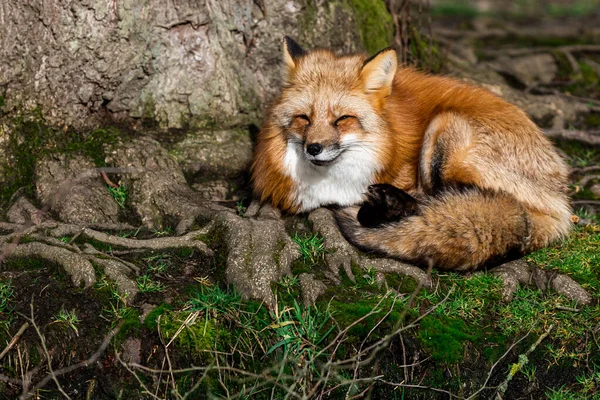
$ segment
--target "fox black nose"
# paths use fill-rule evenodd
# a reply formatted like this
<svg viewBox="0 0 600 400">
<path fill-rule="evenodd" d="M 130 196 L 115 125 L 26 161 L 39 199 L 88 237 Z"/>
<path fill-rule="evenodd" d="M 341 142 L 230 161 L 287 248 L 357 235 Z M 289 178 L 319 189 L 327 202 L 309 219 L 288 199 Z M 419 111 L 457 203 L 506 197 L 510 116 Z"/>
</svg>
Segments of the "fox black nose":
<svg viewBox="0 0 600 400">
<path fill-rule="evenodd" d="M 307 146 L 307 151 L 310 155 L 315 156 L 321 153 L 323 149 L 322 145 L 318 143 L 312 143 Z"/>
</svg>

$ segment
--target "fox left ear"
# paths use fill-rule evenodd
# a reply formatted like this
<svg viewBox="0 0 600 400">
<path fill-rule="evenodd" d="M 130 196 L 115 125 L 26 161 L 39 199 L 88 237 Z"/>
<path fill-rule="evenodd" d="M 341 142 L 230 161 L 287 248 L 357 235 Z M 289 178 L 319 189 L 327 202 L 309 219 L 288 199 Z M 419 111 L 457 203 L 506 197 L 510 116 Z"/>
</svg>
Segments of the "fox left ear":
<svg viewBox="0 0 600 400">
<path fill-rule="evenodd" d="M 295 68 L 297 60 L 301 57 L 306 53 L 296 42 L 286 35 L 283 39 L 283 43 L 284 61 L 288 68 Z"/>
<path fill-rule="evenodd" d="M 363 83 L 365 92 L 370 93 L 380 93 L 385 96 L 389 95 L 391 92 L 393 80 L 398 66 L 396 50 L 390 48 L 386 48 L 373 56 L 364 63 L 361 73 L 361 79 Z"/>
<path fill-rule="evenodd" d="M 290 37 L 286 36 L 283 39 L 283 48 L 284 70 L 284 81 L 289 83 L 292 79 L 297 63 L 300 58 L 307 53 L 293 40 Z"/>
</svg>

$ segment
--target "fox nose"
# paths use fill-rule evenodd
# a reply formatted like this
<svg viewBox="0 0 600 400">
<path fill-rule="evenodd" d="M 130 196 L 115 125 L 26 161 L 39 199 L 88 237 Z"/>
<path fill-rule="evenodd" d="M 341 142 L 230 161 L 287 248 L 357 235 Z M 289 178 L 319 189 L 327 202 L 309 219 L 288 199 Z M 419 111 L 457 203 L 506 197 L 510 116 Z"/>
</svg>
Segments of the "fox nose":
<svg viewBox="0 0 600 400">
<path fill-rule="evenodd" d="M 321 144 L 317 143 L 312 143 L 307 146 L 307 151 L 310 155 L 315 156 L 316 156 L 322 152 L 323 148 Z"/>
</svg>

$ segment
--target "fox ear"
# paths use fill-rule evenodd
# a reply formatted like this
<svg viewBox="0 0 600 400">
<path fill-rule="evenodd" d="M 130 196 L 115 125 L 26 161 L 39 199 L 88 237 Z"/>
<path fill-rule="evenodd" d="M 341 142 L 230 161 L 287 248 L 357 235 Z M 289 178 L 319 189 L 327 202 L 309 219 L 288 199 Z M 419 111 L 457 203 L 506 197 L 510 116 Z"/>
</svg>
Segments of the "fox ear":
<svg viewBox="0 0 600 400">
<path fill-rule="evenodd" d="M 391 94 L 392 84 L 398 65 L 396 51 L 391 48 L 386 48 L 373 56 L 364 63 L 361 73 L 361 79 L 363 83 L 365 92 L 370 93 L 374 93 L 378 92 L 386 96 Z"/>
<path fill-rule="evenodd" d="M 297 65 L 297 60 L 307 53 L 293 40 L 290 37 L 286 36 L 283 39 L 283 57 L 285 66 L 284 77 L 285 81 L 290 81 L 293 75 L 293 73 Z"/>
<path fill-rule="evenodd" d="M 296 65 L 297 60 L 301 57 L 306 53 L 294 40 L 287 36 L 283 37 L 283 43 L 284 61 L 287 68 L 293 69 Z"/>
</svg>

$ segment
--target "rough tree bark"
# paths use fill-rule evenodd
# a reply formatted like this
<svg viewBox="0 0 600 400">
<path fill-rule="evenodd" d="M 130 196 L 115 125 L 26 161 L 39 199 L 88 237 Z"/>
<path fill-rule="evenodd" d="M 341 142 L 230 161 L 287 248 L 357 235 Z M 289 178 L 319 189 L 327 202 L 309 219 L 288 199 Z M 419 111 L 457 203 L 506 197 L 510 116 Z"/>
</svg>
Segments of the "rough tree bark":
<svg viewBox="0 0 600 400">
<path fill-rule="evenodd" d="M 386 45 L 393 28 L 382 0 L 167 0 L 37 0 L 25 1 L 10 0 L 0 2 L 0 93 L 9 105 L 24 104 L 42 106 L 51 121 L 75 125 L 94 125 L 108 117 L 131 122 L 146 117 L 165 127 L 178 127 L 190 125 L 232 126 L 256 121 L 276 91 L 279 81 L 280 41 L 285 34 L 295 37 L 308 46 L 325 46 L 351 51 Z M 383 16 L 377 28 L 363 29 L 369 13 Z"/>
</svg>

